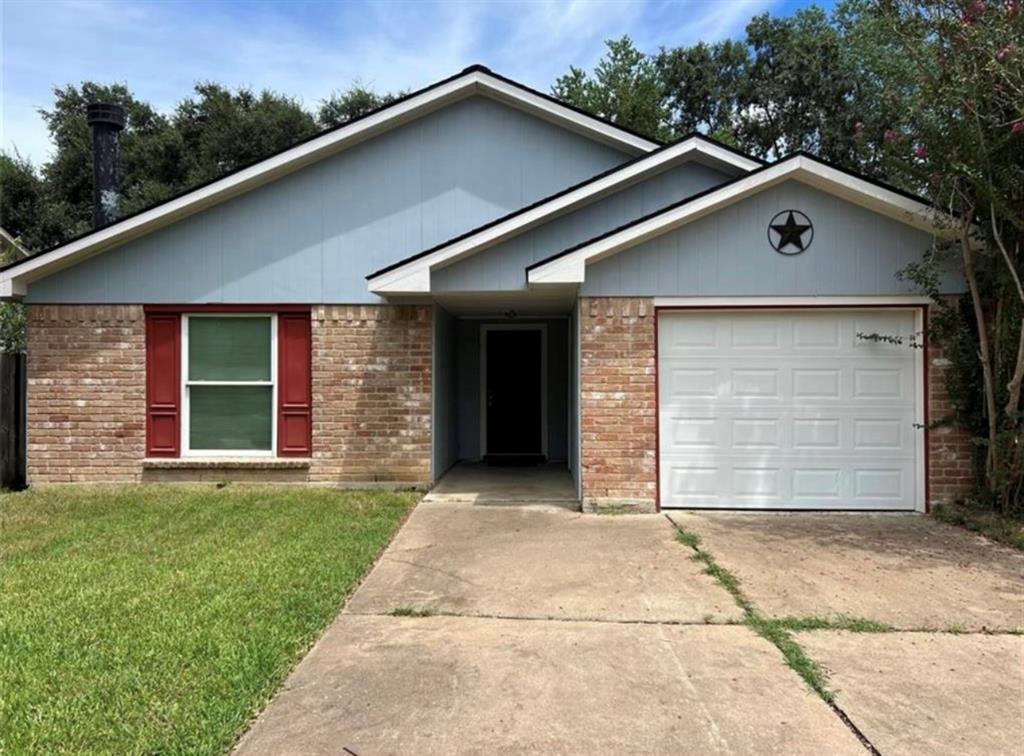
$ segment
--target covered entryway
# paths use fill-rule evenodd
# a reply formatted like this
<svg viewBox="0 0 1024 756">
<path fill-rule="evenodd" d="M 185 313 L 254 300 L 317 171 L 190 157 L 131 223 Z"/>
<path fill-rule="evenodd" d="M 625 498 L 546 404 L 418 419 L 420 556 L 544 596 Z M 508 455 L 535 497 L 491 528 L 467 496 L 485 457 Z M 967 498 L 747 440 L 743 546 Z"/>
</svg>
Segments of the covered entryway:
<svg viewBox="0 0 1024 756">
<path fill-rule="evenodd" d="M 924 508 L 923 350 L 909 344 L 922 329 L 920 308 L 858 309 L 809 308 L 723 310 L 665 309 L 658 312 L 659 489 L 661 506 L 672 508 L 911 510 Z M 902 344 L 863 338 L 872 334 L 897 338 Z"/>
<path fill-rule="evenodd" d="M 571 295 L 541 297 L 488 295 L 452 295 L 437 298 L 434 310 L 433 406 L 432 419 L 434 493 L 460 500 L 487 501 L 544 500 L 578 504 L 577 431 L 578 394 L 577 387 L 575 300 Z"/>
</svg>

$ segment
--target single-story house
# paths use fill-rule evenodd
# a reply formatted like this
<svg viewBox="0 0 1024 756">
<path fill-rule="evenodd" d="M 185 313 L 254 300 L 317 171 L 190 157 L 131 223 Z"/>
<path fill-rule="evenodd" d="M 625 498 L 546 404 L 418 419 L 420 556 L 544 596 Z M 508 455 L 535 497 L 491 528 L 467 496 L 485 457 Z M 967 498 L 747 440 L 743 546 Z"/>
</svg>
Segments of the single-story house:
<svg viewBox="0 0 1024 756">
<path fill-rule="evenodd" d="M 477 65 L 357 119 L 135 215 L 114 220 L 73 241 L 9 265 L 0 272 L 0 296 L 28 304 L 28 472 L 30 484 L 244 479 L 338 485 L 431 486 L 457 462 L 527 457 L 566 465 L 584 507 L 917 510 L 962 492 L 971 479 L 970 449 L 963 433 L 925 427 L 948 409 L 940 345 L 918 348 L 863 336 L 876 333 L 909 339 L 924 332 L 930 303 L 896 273 L 928 252 L 943 233 L 942 217 L 919 198 L 801 153 L 767 163 L 697 134 L 666 145 L 592 116 Z M 961 278 L 951 274 L 942 285 L 950 295 L 962 292 Z"/>
</svg>

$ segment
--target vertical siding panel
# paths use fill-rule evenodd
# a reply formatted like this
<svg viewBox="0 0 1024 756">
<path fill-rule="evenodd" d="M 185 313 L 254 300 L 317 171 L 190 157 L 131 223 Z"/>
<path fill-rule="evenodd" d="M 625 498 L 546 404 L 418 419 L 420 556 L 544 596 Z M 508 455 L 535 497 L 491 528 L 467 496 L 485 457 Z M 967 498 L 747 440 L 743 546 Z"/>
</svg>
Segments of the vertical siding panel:
<svg viewBox="0 0 1024 756">
<path fill-rule="evenodd" d="M 366 274 L 625 161 L 626 154 L 492 100 L 471 97 L 211 209 L 124 245 L 120 264 L 114 264 L 115 253 L 107 252 L 32 285 L 29 302 L 102 302 L 130 300 L 157 303 L 220 301 L 268 301 L 286 297 L 295 302 L 330 301 L 368 304 L 377 301 L 366 289 Z"/>
</svg>

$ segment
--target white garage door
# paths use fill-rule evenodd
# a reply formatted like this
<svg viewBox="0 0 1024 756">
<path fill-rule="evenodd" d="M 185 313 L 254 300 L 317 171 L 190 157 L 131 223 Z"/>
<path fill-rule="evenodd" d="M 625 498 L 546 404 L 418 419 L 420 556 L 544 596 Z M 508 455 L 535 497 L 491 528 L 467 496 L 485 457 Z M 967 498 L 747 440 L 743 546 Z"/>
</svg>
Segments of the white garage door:
<svg viewBox="0 0 1024 756">
<path fill-rule="evenodd" d="M 923 432 L 916 426 L 922 418 L 921 349 L 868 341 L 857 337 L 858 332 L 910 336 L 919 330 L 917 310 L 806 310 L 664 311 L 659 314 L 659 400 L 660 492 L 662 507 L 797 509 L 913 510 L 922 498 Z"/>
</svg>

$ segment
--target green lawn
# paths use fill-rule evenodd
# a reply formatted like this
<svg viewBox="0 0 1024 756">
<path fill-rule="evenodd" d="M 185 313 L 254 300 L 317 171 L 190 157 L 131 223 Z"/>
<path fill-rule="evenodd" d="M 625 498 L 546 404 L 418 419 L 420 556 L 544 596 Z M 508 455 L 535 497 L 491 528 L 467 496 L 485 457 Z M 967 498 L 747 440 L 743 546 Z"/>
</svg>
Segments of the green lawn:
<svg viewBox="0 0 1024 756">
<path fill-rule="evenodd" d="M 166 753 L 220 753 L 230 748 L 251 717 L 261 709 L 288 672 L 334 616 L 417 500 L 416 494 L 228 486 L 219 490 L 211 487 L 82 488 L 0 495 L 0 753 L 45 752 Z"/>
</svg>

